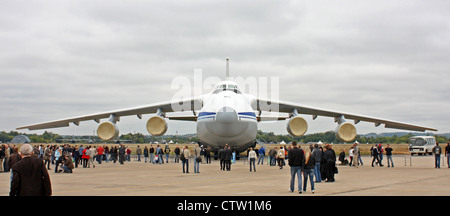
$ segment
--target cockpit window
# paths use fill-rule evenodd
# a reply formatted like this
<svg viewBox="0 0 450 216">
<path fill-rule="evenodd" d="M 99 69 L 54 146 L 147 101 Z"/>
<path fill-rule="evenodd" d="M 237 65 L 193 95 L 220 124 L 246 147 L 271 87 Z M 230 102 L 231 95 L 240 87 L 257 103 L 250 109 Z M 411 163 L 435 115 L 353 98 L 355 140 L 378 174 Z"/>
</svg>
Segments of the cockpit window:
<svg viewBox="0 0 450 216">
<path fill-rule="evenodd" d="M 236 93 L 237 94 L 241 94 L 240 90 L 238 89 L 236 85 L 232 84 L 220 84 L 222 85 L 218 85 L 216 89 L 213 93 L 214 94 L 216 94 L 223 91 L 231 91 Z"/>
<path fill-rule="evenodd" d="M 235 85 L 229 84 L 228 87 L 230 89 L 235 89 L 237 87 Z"/>
</svg>

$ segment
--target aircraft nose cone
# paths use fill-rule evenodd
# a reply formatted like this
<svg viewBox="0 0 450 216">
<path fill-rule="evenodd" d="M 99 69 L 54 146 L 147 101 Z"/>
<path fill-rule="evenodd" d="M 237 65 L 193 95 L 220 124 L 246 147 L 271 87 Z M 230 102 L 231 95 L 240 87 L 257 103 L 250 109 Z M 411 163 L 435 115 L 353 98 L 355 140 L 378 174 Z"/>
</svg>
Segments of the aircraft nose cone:
<svg viewBox="0 0 450 216">
<path fill-rule="evenodd" d="M 225 124 L 229 124 L 234 123 L 238 121 L 238 117 L 237 113 L 234 108 L 228 107 L 223 107 L 217 112 L 216 117 L 216 122 L 224 123 Z"/>
</svg>

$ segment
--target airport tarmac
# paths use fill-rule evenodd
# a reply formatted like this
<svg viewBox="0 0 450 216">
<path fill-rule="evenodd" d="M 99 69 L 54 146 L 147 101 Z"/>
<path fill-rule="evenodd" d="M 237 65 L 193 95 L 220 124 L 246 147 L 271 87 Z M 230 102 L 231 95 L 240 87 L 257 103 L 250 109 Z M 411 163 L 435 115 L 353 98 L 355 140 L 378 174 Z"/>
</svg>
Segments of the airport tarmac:
<svg viewBox="0 0 450 216">
<path fill-rule="evenodd" d="M 289 192 L 290 174 L 289 165 L 280 170 L 277 166 L 269 166 L 265 164 L 256 166 L 257 172 L 249 172 L 249 163 L 239 159 L 232 167 L 230 171 L 219 171 L 219 162 L 212 160 L 212 164 L 200 164 L 200 173 L 194 174 L 192 158 L 189 168 L 189 174 L 182 174 L 182 163 L 176 164 L 170 158 L 170 163 L 161 165 L 145 163 L 135 161 L 127 162 L 123 165 L 113 162 L 97 164 L 95 168 L 76 168 L 72 174 L 54 173 L 54 165 L 49 172 L 54 196 L 337 196 L 450 196 L 450 169 L 441 161 L 441 169 L 434 168 L 434 156 L 423 156 L 395 155 L 394 160 L 395 168 L 388 168 L 386 159 L 383 160 L 384 167 L 371 167 L 371 158 L 367 156 L 363 158 L 364 165 L 358 168 L 346 166 L 338 166 L 340 172 L 336 176 L 336 181 L 332 183 L 315 183 L 315 193 L 311 194 L 309 182 L 307 192 L 301 195 Z M 10 187 L 10 173 L 0 173 L 0 195 L 8 196 Z"/>
</svg>

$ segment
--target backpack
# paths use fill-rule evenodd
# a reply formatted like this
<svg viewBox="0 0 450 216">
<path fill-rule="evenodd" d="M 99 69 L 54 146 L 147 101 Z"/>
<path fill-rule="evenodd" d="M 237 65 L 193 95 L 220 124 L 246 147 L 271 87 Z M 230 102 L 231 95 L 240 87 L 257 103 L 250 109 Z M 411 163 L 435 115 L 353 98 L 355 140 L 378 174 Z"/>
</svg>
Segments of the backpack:
<svg viewBox="0 0 450 216">
<path fill-rule="evenodd" d="M 180 158 L 181 160 L 185 160 L 185 158 L 184 151 L 182 151 L 181 155 L 180 153 Z"/>
</svg>

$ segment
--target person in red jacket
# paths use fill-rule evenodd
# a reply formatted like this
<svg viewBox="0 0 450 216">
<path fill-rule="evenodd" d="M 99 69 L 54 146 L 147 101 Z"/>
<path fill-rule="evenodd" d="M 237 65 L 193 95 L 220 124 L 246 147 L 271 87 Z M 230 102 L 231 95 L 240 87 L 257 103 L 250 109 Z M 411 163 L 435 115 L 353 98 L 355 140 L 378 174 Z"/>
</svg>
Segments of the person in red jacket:
<svg viewBox="0 0 450 216">
<path fill-rule="evenodd" d="M 104 148 L 101 146 L 100 145 L 97 149 L 97 160 L 100 165 L 103 158 Z"/>
<path fill-rule="evenodd" d="M 89 157 L 90 159 L 89 154 L 89 147 L 86 147 L 82 152 L 83 168 L 86 168 L 88 163 Z"/>
<path fill-rule="evenodd" d="M 127 161 L 130 161 L 131 157 L 131 152 L 130 148 L 127 147 L 126 151 L 127 155 Z"/>
</svg>

